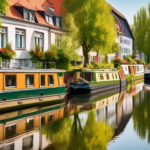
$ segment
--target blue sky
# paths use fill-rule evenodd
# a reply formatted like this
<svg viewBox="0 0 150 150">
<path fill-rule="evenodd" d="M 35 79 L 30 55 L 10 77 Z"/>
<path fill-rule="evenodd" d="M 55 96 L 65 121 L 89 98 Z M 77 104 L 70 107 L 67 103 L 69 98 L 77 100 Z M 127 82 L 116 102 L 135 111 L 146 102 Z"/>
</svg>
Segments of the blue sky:
<svg viewBox="0 0 150 150">
<path fill-rule="evenodd" d="M 106 1 L 119 11 L 121 13 L 125 16 L 129 23 L 129 24 L 133 24 L 133 18 L 134 14 L 136 14 L 138 10 L 142 7 L 144 7 L 148 8 L 148 3 L 150 3 L 150 0 L 106 0 Z"/>
</svg>

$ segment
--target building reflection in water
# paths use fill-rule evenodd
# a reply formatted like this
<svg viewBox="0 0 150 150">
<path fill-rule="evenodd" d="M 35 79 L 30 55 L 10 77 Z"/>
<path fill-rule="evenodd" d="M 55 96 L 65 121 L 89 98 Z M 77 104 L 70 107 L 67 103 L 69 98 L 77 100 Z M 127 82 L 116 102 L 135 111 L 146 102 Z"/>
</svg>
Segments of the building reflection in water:
<svg viewBox="0 0 150 150">
<path fill-rule="evenodd" d="M 138 117 L 136 117 L 140 112 L 146 110 L 146 105 L 149 106 L 150 105 L 145 104 L 143 108 L 144 110 L 138 108 L 140 103 L 144 100 L 145 93 L 139 91 L 143 90 L 144 83 L 142 83 L 133 87 L 130 93 L 126 93 L 126 91 L 122 91 L 121 93 L 111 93 L 101 96 L 96 95 L 96 96 L 89 95 L 86 97 L 81 95 L 73 97 L 69 99 L 67 104 L 59 104 L 54 106 L 50 106 L 41 108 L 36 108 L 36 107 L 28 109 L 13 112 L 0 115 L 0 150 L 34 150 L 41 149 L 46 150 L 51 149 L 62 150 L 60 149 L 66 150 L 87 149 L 96 148 L 103 150 L 107 149 L 107 143 L 110 142 L 120 135 L 124 130 L 127 124 L 133 113 L 134 123 L 135 129 L 141 137 L 145 136 L 144 130 L 141 134 L 139 127 L 141 123 Z M 148 113 L 144 113 L 141 119 L 148 117 Z M 136 96 L 139 92 L 140 92 L 140 96 Z M 148 129 L 148 126 L 143 129 Z M 133 99 L 133 94 L 134 96 L 134 102 Z M 133 112 L 133 107 L 135 109 Z"/>
<path fill-rule="evenodd" d="M 30 109 L 26 109 L 21 111 L 17 111 L 0 115 L 0 150 L 33 150 L 43 149 L 46 147 L 51 143 L 51 141 L 47 139 L 45 135 L 42 135 L 41 128 L 42 126 L 46 124 L 51 123 L 59 119 L 63 118 L 64 114 L 64 108 L 65 104 L 61 104 L 57 105 L 43 108 L 40 109 L 35 107 Z"/>
</svg>

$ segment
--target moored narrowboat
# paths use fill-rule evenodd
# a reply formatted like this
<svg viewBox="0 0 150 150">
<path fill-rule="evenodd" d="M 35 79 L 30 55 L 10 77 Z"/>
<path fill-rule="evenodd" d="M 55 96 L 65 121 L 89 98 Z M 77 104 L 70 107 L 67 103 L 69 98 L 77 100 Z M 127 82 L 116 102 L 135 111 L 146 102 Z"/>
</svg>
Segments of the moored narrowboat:
<svg viewBox="0 0 150 150">
<path fill-rule="evenodd" d="M 70 93 L 78 93 L 82 94 L 93 93 L 102 92 L 113 89 L 121 89 L 122 86 L 126 86 L 126 80 L 123 71 L 116 71 L 118 70 L 111 68 L 113 69 L 96 70 L 98 69 L 84 69 L 81 71 L 75 72 L 73 76 L 74 81 L 70 83 Z"/>
<path fill-rule="evenodd" d="M 123 63 L 125 64 L 121 64 L 121 65 L 123 68 L 125 75 L 130 75 L 128 74 L 135 75 L 135 80 L 139 80 L 144 79 L 144 75 L 145 69 L 144 68 L 144 64 L 135 64 Z"/>
<path fill-rule="evenodd" d="M 64 98 L 66 92 L 64 83 L 63 85 L 64 75 L 65 70 L 47 69 L 19 69 L 1 69 L 0 72 L 0 109 L 8 107 L 14 107 L 24 105 L 29 105 L 38 104 L 44 102 L 55 101 L 55 102 L 64 100 Z"/>
</svg>

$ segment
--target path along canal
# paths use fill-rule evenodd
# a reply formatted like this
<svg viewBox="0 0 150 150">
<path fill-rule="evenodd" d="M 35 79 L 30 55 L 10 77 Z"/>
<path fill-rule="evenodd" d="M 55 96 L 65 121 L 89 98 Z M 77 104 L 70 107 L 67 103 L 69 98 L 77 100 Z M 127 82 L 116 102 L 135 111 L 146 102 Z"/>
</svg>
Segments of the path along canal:
<svg viewBox="0 0 150 150">
<path fill-rule="evenodd" d="M 110 93 L 102 96 L 96 95 L 81 96 L 68 97 L 67 104 L 63 103 L 51 106 L 35 107 L 10 112 L 0 113 L 0 150 L 71 150 L 140 150 L 146 150 L 150 149 L 150 90 L 150 86 L 143 83 L 139 83 L 131 88 L 132 89 L 128 92 L 125 90 L 121 92 Z"/>
</svg>

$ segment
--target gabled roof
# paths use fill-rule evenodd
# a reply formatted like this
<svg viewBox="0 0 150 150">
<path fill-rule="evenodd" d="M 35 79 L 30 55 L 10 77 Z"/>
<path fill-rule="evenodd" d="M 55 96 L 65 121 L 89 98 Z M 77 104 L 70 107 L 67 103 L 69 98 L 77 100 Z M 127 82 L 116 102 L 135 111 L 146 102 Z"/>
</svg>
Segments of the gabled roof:
<svg viewBox="0 0 150 150">
<path fill-rule="evenodd" d="M 40 11 L 42 11 L 50 14 L 56 16 L 61 17 L 61 15 L 57 12 L 59 11 L 55 11 L 55 7 L 54 6 L 50 1 L 51 0 L 8 0 L 10 5 L 8 10 L 6 14 L 6 18 L 7 17 L 15 19 L 24 21 L 29 22 L 29 21 L 24 20 L 22 14 L 15 8 L 20 7 L 21 7 L 31 10 L 35 11 L 36 17 L 38 21 L 38 24 L 54 28 L 63 29 L 59 27 L 56 27 L 58 26 L 48 24 L 45 19 L 40 13 Z M 46 8 L 49 7 L 54 8 L 54 11 L 56 12 L 51 11 L 48 9 Z M 58 10 L 57 7 L 56 10 Z"/>
<path fill-rule="evenodd" d="M 113 7 L 110 5 L 112 10 L 112 14 L 113 12 L 117 17 L 121 25 L 122 29 L 124 29 L 125 25 L 125 23 L 128 29 L 128 31 L 134 41 L 135 39 L 135 38 L 129 24 L 127 20 L 124 15 L 123 15 Z M 128 36 L 128 35 L 127 34 L 127 36 Z"/>
</svg>

